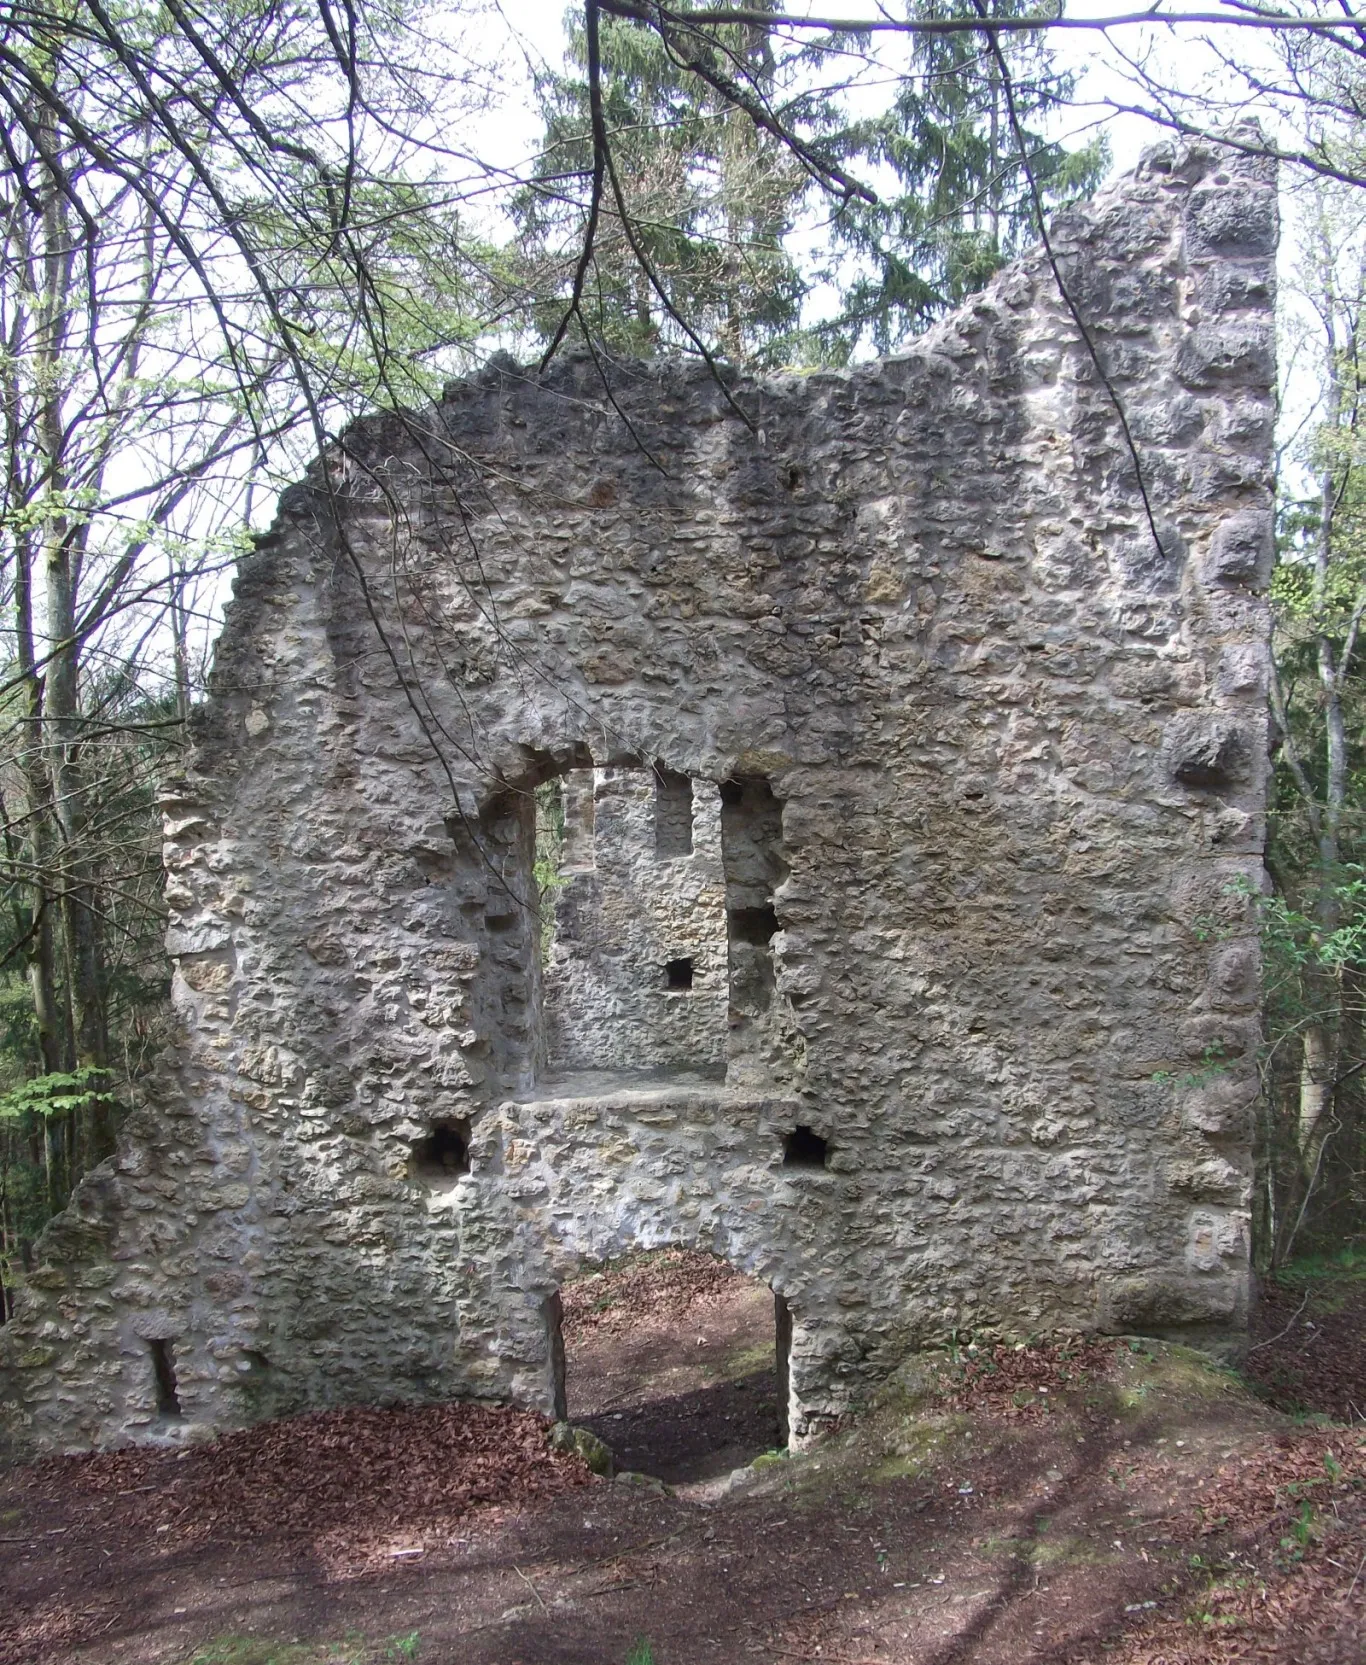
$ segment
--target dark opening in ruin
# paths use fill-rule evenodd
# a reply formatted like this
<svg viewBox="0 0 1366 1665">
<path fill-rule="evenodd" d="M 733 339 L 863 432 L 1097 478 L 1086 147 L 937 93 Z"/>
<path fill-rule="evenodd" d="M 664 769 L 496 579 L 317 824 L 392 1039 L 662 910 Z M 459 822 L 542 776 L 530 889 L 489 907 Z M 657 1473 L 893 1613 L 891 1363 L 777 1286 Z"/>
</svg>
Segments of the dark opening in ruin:
<svg viewBox="0 0 1366 1665">
<path fill-rule="evenodd" d="M 828 1166 L 829 1147 L 826 1139 L 805 1125 L 799 1125 L 783 1137 L 783 1166 L 790 1167 L 823 1168 Z"/>
<path fill-rule="evenodd" d="M 689 990 L 693 987 L 694 977 L 694 968 L 692 958 L 679 958 L 668 961 L 665 967 L 667 987 L 672 990 Z"/>
<path fill-rule="evenodd" d="M 413 1150 L 413 1171 L 416 1176 L 431 1179 L 451 1178 L 469 1171 L 469 1124 L 463 1120 L 435 1123 L 430 1134 L 416 1144 Z"/>
<path fill-rule="evenodd" d="M 729 1003 L 729 1061 L 736 1069 L 752 1068 L 756 1059 L 765 1059 L 764 1069 L 772 1063 L 774 1032 L 768 1014 L 773 1007 L 777 985 L 773 940 L 781 928 L 776 909 L 776 895 L 789 870 L 782 852 L 782 803 L 763 777 L 735 777 L 721 783 L 723 860 L 726 887 Z"/>
<path fill-rule="evenodd" d="M 568 1419 L 566 1392 L 566 1374 L 563 1301 L 557 1290 L 542 1302 L 542 1317 L 545 1324 L 550 1358 L 550 1371 L 553 1399 L 552 1411 L 555 1420 L 560 1423 Z"/>
<path fill-rule="evenodd" d="M 625 1256 L 563 1286 L 558 1307 L 548 1313 L 553 1381 L 562 1345 L 568 1420 L 595 1433 L 611 1450 L 617 1469 L 647 1473 L 676 1485 L 713 1480 L 786 1442 L 785 1387 L 779 1388 L 790 1344 L 790 1315 L 767 1286 L 707 1252 L 676 1247 Z"/>
<path fill-rule="evenodd" d="M 785 1446 L 789 1443 L 790 1435 L 789 1406 L 790 1392 L 790 1365 L 793 1324 L 791 1311 L 784 1296 L 775 1289 L 773 1293 L 774 1308 L 779 1436 L 779 1444 Z"/>
<path fill-rule="evenodd" d="M 662 765 L 656 765 L 654 772 L 654 823 L 656 856 L 665 859 L 687 856 L 693 853 L 693 783 L 689 776 L 668 769 Z"/>
<path fill-rule="evenodd" d="M 729 912 L 729 932 L 732 940 L 760 947 L 767 947 L 780 928 L 775 909 L 771 906 L 733 908 Z"/>
<path fill-rule="evenodd" d="M 178 1396 L 172 1343 L 169 1339 L 160 1338 L 149 1341 L 155 1379 L 157 1410 L 159 1415 L 170 1418 L 180 1418 L 182 1413 Z"/>
</svg>

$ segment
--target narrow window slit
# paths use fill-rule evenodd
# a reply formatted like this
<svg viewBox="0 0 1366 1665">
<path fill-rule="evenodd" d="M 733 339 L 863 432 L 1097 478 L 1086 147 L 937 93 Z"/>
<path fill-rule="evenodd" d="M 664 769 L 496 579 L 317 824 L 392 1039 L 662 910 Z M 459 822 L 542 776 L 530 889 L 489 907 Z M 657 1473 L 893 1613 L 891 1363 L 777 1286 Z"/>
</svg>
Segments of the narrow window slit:
<svg viewBox="0 0 1366 1665">
<path fill-rule="evenodd" d="M 690 776 L 656 765 L 654 772 L 654 811 L 656 856 L 664 860 L 693 854 L 693 784 Z"/>
<path fill-rule="evenodd" d="M 178 1395 L 172 1342 L 168 1339 L 158 1338 L 149 1341 L 156 1387 L 158 1415 L 170 1418 L 178 1418 L 183 1415 Z"/>
<path fill-rule="evenodd" d="M 829 1149 L 827 1140 L 805 1125 L 799 1125 L 783 1137 L 783 1165 L 787 1167 L 827 1168 Z"/>
<path fill-rule="evenodd" d="M 562 871 L 591 871 L 595 865 L 596 811 L 595 785 L 596 781 L 594 768 L 573 769 L 558 782 L 562 841 Z"/>
</svg>

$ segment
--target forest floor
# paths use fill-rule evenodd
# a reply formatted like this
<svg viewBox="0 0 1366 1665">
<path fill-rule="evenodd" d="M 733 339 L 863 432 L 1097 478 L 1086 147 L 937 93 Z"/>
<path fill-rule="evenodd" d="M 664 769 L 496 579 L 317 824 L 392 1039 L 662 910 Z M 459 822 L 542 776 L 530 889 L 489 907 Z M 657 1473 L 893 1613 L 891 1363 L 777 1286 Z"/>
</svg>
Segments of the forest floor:
<svg viewBox="0 0 1366 1665">
<path fill-rule="evenodd" d="M 1366 1642 L 1366 1266 L 1349 1260 L 1306 1269 L 1266 1293 L 1245 1372 L 1237 1376 L 1182 1348 L 1128 1338 L 1020 1348 L 983 1347 L 908 1368 L 858 1421 L 806 1455 L 779 1455 L 771 1295 L 702 1257 L 672 1250 L 586 1280 L 564 1292 L 571 1417 L 601 1434 L 633 1473 L 606 1482 L 548 1447 L 543 1424 L 527 1413 L 473 1406 L 335 1412 L 263 1425 L 184 1452 L 143 1450 L 45 1462 L 0 1474 L 0 1660 L 9 1665 L 345 1665 L 414 1660 L 430 1665 L 1067 1665 L 1364 1665 Z"/>
</svg>

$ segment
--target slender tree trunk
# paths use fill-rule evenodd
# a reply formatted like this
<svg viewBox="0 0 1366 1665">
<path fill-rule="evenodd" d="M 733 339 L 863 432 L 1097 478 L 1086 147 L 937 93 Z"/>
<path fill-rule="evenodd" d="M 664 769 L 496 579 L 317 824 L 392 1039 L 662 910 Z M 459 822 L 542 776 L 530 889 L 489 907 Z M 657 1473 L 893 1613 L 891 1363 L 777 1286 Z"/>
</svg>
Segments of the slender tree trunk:
<svg viewBox="0 0 1366 1665">
<path fill-rule="evenodd" d="M 43 196 L 41 265 L 43 280 L 36 345 L 44 390 L 36 430 L 52 509 L 43 527 L 48 663 L 45 681 L 45 732 L 61 858 L 61 917 L 77 1068 L 105 1070 L 108 1048 L 103 965 L 95 874 L 86 836 L 86 794 L 80 750 L 82 734 L 79 680 L 81 643 L 78 637 L 76 560 L 81 547 L 79 529 L 66 510 L 71 484 L 67 469 L 63 372 L 71 324 L 70 298 L 75 250 L 65 194 L 48 168 Z M 106 1098 L 96 1095 L 89 1111 L 90 1145 L 97 1159 L 113 1147 Z M 56 155 L 58 139 L 50 114 L 49 153 Z"/>
<path fill-rule="evenodd" d="M 25 538 L 16 547 L 14 610 L 19 667 L 23 677 L 24 739 L 19 759 L 27 853 L 32 875 L 28 888 L 33 932 L 27 954 L 27 971 L 33 1004 L 43 1072 L 53 1073 L 73 1067 L 74 1045 L 57 992 L 53 897 L 54 851 L 51 786 L 44 746 L 43 679 L 36 669 L 32 615 L 31 555 Z"/>
</svg>

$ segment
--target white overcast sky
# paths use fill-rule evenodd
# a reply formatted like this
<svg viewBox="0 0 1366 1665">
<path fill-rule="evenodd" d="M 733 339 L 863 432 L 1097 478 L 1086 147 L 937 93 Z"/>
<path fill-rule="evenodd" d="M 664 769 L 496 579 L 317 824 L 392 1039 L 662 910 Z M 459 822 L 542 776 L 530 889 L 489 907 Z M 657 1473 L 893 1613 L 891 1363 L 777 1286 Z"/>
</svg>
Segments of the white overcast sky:
<svg viewBox="0 0 1366 1665">
<path fill-rule="evenodd" d="M 1078 74 L 1075 103 L 1058 126 L 1057 137 L 1082 142 L 1098 125 L 1109 138 L 1114 172 L 1133 168 L 1143 148 L 1166 135 L 1163 129 L 1137 115 L 1116 112 L 1111 106 L 1142 102 L 1126 75 L 1122 57 L 1148 52 L 1171 86 L 1193 93 L 1204 91 L 1229 101 L 1229 114 L 1256 114 L 1274 131 L 1276 114 L 1240 97 L 1240 90 L 1199 35 L 1189 30 L 1178 35 L 1144 26 L 1116 30 L 1112 45 L 1105 36 L 1087 31 L 1059 31 L 1051 38 L 1058 63 Z M 506 69 L 503 97 L 479 122 L 479 147 L 499 164 L 520 173 L 535 150 L 541 128 L 531 95 L 531 65 L 559 66 L 563 58 L 566 10 L 565 0 L 485 0 L 486 11 L 475 27 L 486 32 L 487 51 L 500 55 Z M 1285 393 L 1286 429 L 1303 423 L 1314 402 L 1316 382 L 1311 355 L 1295 367 Z M 786 11 L 852 19 L 877 15 L 880 0 L 787 0 Z M 1133 0 L 1074 0 L 1067 12 L 1072 17 L 1118 16 L 1143 8 Z M 1271 50 L 1269 37 L 1240 30 L 1236 45 L 1240 59 Z M 1292 235 L 1282 243 L 1282 296 L 1289 294 L 1288 279 L 1296 262 Z M 1187 0 L 1193 9 L 1212 10 L 1211 0 Z"/>
<path fill-rule="evenodd" d="M 534 151 L 540 126 L 532 104 L 528 64 L 531 60 L 557 67 L 563 59 L 565 0 L 489 0 L 483 18 L 470 24 L 484 34 L 491 52 L 502 47 L 508 75 L 504 102 L 481 124 L 487 148 L 504 166 L 518 166 Z M 1107 52 L 1104 37 L 1088 32 L 1061 31 L 1052 38 L 1059 63 L 1079 73 L 1078 97 L 1087 108 L 1075 115 L 1071 124 L 1080 127 L 1093 120 L 1102 122 L 1109 137 L 1116 170 L 1133 167 L 1143 146 L 1160 136 L 1154 126 L 1138 117 L 1117 114 L 1104 108 L 1105 101 L 1134 102 L 1114 55 Z M 1146 41 L 1156 50 L 1180 83 L 1194 90 L 1201 77 L 1219 77 L 1216 63 L 1190 34 L 1174 45 L 1163 32 L 1133 27 L 1116 33 L 1117 45 L 1136 50 Z M 853 19 L 877 14 L 876 0 L 788 0 L 787 11 Z M 1100 17 L 1131 13 L 1138 8 L 1133 0 L 1088 0 L 1068 8 L 1071 16 Z M 1240 43 L 1244 50 L 1253 43 L 1246 34 Z"/>
</svg>

